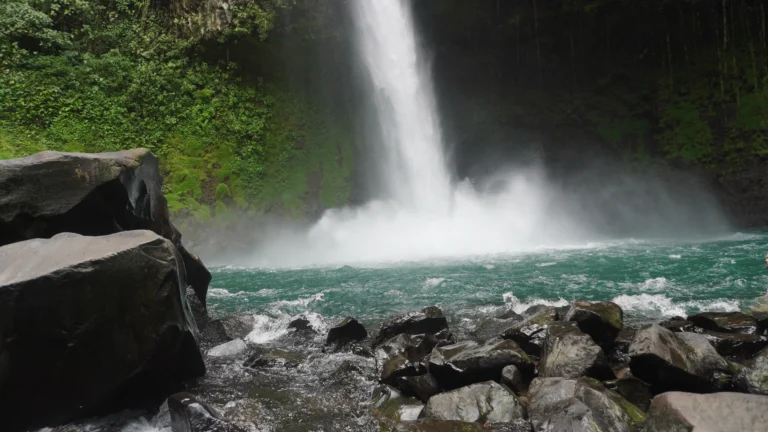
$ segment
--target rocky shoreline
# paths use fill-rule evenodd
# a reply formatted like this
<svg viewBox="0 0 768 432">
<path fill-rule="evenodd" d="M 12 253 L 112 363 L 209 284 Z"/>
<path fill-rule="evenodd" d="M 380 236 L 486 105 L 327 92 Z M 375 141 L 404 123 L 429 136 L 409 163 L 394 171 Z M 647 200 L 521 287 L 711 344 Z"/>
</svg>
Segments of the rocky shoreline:
<svg viewBox="0 0 768 432">
<path fill-rule="evenodd" d="M 295 317 L 282 337 L 260 344 L 252 338 L 257 318 L 253 314 L 211 319 L 205 309 L 210 274 L 198 258 L 186 250 L 169 218 L 155 156 L 145 150 L 91 155 L 47 152 L 26 158 L 0 162 L 0 416 L 3 429 L 11 432 L 53 427 L 55 431 L 136 431 L 209 432 L 306 431 L 390 431 L 413 432 L 452 431 L 759 431 L 768 423 L 768 312 L 709 312 L 638 326 L 625 324 L 623 310 L 615 303 L 577 301 L 565 307 L 534 306 L 520 314 L 510 311 L 480 318 L 470 332 L 458 331 L 436 305 L 395 317 L 371 329 L 349 316 L 328 329 L 315 326 L 309 316 Z"/>
</svg>

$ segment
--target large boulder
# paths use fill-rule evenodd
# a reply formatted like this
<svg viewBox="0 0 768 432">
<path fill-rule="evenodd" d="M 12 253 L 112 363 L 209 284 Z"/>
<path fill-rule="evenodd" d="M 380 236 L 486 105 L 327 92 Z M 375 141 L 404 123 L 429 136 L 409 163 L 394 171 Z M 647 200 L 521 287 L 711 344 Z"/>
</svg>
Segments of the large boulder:
<svg viewBox="0 0 768 432">
<path fill-rule="evenodd" d="M 709 431 L 728 432 L 765 431 L 768 424 L 768 397 L 735 393 L 696 394 L 677 392 L 669 392 L 656 396 L 652 401 L 643 430 L 648 432 L 665 431 Z"/>
<path fill-rule="evenodd" d="M 248 429 L 233 422 L 227 420 L 213 408 L 197 399 L 192 394 L 181 392 L 173 395 L 169 397 L 167 402 L 170 413 L 171 421 L 171 432 L 247 432 Z"/>
<path fill-rule="evenodd" d="M 688 317 L 688 320 L 698 327 L 716 332 L 729 333 L 738 333 L 752 335 L 759 333 L 757 320 L 752 316 L 739 312 L 707 312 L 694 315 Z"/>
<path fill-rule="evenodd" d="M 590 376 L 602 380 L 616 378 L 609 365 L 607 358 L 601 347 L 596 344 L 590 336 L 580 331 L 575 322 L 555 322 L 549 326 L 547 333 L 542 360 L 539 366 L 539 376 L 548 377 L 577 378 L 583 376 Z"/>
<path fill-rule="evenodd" d="M 599 432 L 631 432 L 637 430 L 637 425 L 643 421 L 645 416 L 641 410 L 627 401 L 618 394 L 605 388 L 599 381 L 587 377 L 574 380 L 559 378 L 537 378 L 532 381 L 529 391 L 529 415 L 535 432 L 580 432 L 584 431 Z"/>
<path fill-rule="evenodd" d="M 566 321 L 571 321 L 576 322 L 581 331 L 591 336 L 596 343 L 606 343 L 613 342 L 623 328 L 623 311 L 618 305 L 612 302 L 601 302 L 591 303 L 583 301 L 576 301 L 571 306 L 564 319 Z"/>
<path fill-rule="evenodd" d="M 676 390 L 704 393 L 718 390 L 722 380 L 733 372 L 728 362 L 717 353 L 704 336 L 692 333 L 675 333 L 657 325 L 652 325 L 637 332 L 629 351 L 631 370 L 634 376 L 650 384 L 654 394 Z"/>
<path fill-rule="evenodd" d="M 768 345 L 768 337 L 755 334 L 735 333 L 727 333 L 708 330 L 704 330 L 699 333 L 705 337 L 720 355 L 739 361 L 751 357 L 763 349 Z"/>
<path fill-rule="evenodd" d="M 436 348 L 428 358 L 428 369 L 437 379 L 443 388 L 455 388 L 465 385 L 492 380 L 500 380 L 502 371 L 506 366 L 514 365 L 527 377 L 533 377 L 534 364 L 522 349 L 513 341 L 496 338 L 485 341 L 463 341 L 456 344 Z"/>
<path fill-rule="evenodd" d="M 434 306 L 424 308 L 420 311 L 412 312 L 399 316 L 382 324 L 377 335 L 372 342 L 374 346 L 384 342 L 400 334 L 407 334 L 411 335 L 424 334 L 437 334 L 442 331 L 448 329 L 448 322 L 440 308 Z"/>
<path fill-rule="evenodd" d="M 181 243 L 181 235 L 170 222 L 167 202 L 162 193 L 162 179 L 158 169 L 158 160 L 148 149 L 135 149 L 121 152 L 89 154 L 47 151 L 23 158 L 0 161 L 0 246 L 35 238 L 49 238 L 59 233 L 68 232 L 91 236 L 97 236 L 132 230 L 150 230 L 167 239 L 171 240 L 178 250 L 186 273 L 186 282 L 193 287 L 200 302 L 204 305 L 211 276 L 198 257 L 188 252 Z"/>
<path fill-rule="evenodd" d="M 736 376 L 734 380 L 737 387 L 740 391 L 761 395 L 768 396 L 768 347 L 747 362 L 747 366 L 741 369 Z"/>
<path fill-rule="evenodd" d="M 556 308 L 552 307 L 537 307 L 537 309 L 530 311 L 526 311 L 527 318 L 524 320 L 513 325 L 502 333 L 502 338 L 514 341 L 527 353 L 536 357 L 540 357 L 543 348 L 548 326 L 559 319 L 559 314 Z"/>
<path fill-rule="evenodd" d="M 149 231 L 131 231 L 100 237 L 74 236 L 70 235 L 20 242 L 0 248 L 0 412 L 7 430 L 59 424 L 73 419 L 156 400 L 158 404 L 184 381 L 204 374 L 205 368 L 198 344 L 198 331 L 184 297 L 185 280 L 181 258 L 171 242 Z"/>
<path fill-rule="evenodd" d="M 399 422 L 404 421 L 412 421 L 417 419 L 425 406 L 420 401 L 412 397 L 405 396 L 396 389 L 389 386 L 382 386 L 375 389 L 372 396 L 372 413 L 379 422 L 388 426 L 393 426 Z"/>
<path fill-rule="evenodd" d="M 440 388 L 439 384 L 434 376 L 428 373 L 427 374 L 416 376 L 404 376 L 397 379 L 398 388 L 402 389 L 405 393 L 416 397 L 425 402 L 429 400 L 430 397 L 440 392 Z"/>
<path fill-rule="evenodd" d="M 530 424 L 525 420 L 521 419 L 511 422 L 479 424 L 479 423 L 450 420 L 422 419 L 421 420 L 402 422 L 395 426 L 394 432 L 531 432 Z"/>
<path fill-rule="evenodd" d="M 441 420 L 453 420 L 469 422 L 508 422 L 525 417 L 525 409 L 515 395 L 508 389 L 493 381 L 483 382 L 432 396 L 427 403 L 421 415 L 422 418 L 431 418 Z"/>
<path fill-rule="evenodd" d="M 374 354 L 380 381 L 394 386 L 398 377 L 411 376 L 422 374 L 426 371 L 426 365 L 422 363 L 423 359 L 428 356 L 437 345 L 438 341 L 434 335 L 424 334 L 416 335 L 400 334 L 376 347 Z"/>
</svg>

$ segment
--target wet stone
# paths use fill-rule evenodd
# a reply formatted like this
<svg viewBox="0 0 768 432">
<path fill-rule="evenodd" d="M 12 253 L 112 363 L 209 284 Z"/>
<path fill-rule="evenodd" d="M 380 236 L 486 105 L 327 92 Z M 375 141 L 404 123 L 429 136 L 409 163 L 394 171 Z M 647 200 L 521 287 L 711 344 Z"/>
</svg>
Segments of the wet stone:
<svg viewBox="0 0 768 432">
<path fill-rule="evenodd" d="M 248 429 L 225 419 L 216 410 L 204 403 L 196 399 L 196 397 L 188 393 L 177 393 L 168 398 L 168 407 L 170 411 L 171 423 L 171 428 L 172 432 L 246 432 Z"/>
<path fill-rule="evenodd" d="M 523 313 L 528 317 L 523 321 L 515 324 L 503 332 L 502 336 L 504 339 L 513 340 L 527 353 L 536 357 L 540 357 L 546 336 L 546 331 L 548 326 L 559 319 L 558 311 L 553 307 L 535 306 Z"/>
<path fill-rule="evenodd" d="M 350 343 L 362 341 L 367 338 L 367 331 L 355 318 L 347 317 L 329 330 L 326 341 L 326 346 L 331 346 L 338 349 Z"/>
<path fill-rule="evenodd" d="M 668 392 L 655 397 L 652 402 L 648 412 L 648 418 L 643 430 L 648 432 L 663 431 L 764 431 L 768 422 L 768 397 L 735 393 L 696 394 L 679 392 Z"/>
<path fill-rule="evenodd" d="M 710 343 L 720 355 L 737 360 L 742 360 L 751 357 L 763 349 L 768 345 L 768 337 L 753 334 L 733 333 L 725 333 L 706 330 L 700 332 Z"/>
<path fill-rule="evenodd" d="M 511 391 L 495 382 L 489 381 L 482 383 L 475 384 L 432 396 L 427 403 L 422 414 L 422 418 L 432 418 L 442 420 L 454 420 L 470 422 L 506 422 L 525 417 L 525 408 Z"/>
<path fill-rule="evenodd" d="M 571 321 L 576 323 L 581 331 L 591 336 L 594 341 L 599 344 L 604 343 L 608 343 L 614 341 L 624 326 L 623 321 L 623 311 L 618 305 L 612 302 L 597 302 L 593 303 L 581 301 L 576 301 L 571 306 L 564 318 L 565 321 Z"/>
<path fill-rule="evenodd" d="M 375 390 L 372 397 L 373 401 L 372 414 L 383 424 L 391 427 L 402 421 L 412 421 L 418 419 L 424 407 L 420 401 L 414 398 L 405 396 L 397 390 L 389 386 L 381 386 Z"/>
<path fill-rule="evenodd" d="M 437 306 L 432 306 L 424 308 L 420 311 L 411 312 L 397 317 L 382 324 L 377 335 L 372 342 L 373 347 L 400 334 L 407 334 L 411 335 L 424 334 L 436 334 L 444 330 L 448 329 L 448 323 L 442 311 Z"/>
<path fill-rule="evenodd" d="M 618 379 L 617 380 L 607 381 L 603 383 L 606 388 L 614 391 L 642 410 L 647 411 L 653 396 L 650 390 L 650 385 L 634 377 L 629 376 Z"/>
<path fill-rule="evenodd" d="M 518 394 L 526 391 L 527 389 L 528 380 L 524 377 L 522 373 L 517 367 L 513 365 L 508 365 L 502 370 L 501 383 L 505 385 L 512 390 Z"/>
<path fill-rule="evenodd" d="M 695 331 L 695 325 L 690 321 L 682 317 L 677 316 L 668 319 L 659 323 L 660 326 L 674 332 L 690 332 Z"/>
<path fill-rule="evenodd" d="M 420 376 L 409 376 L 399 377 L 397 380 L 397 386 L 405 393 L 409 395 L 414 396 L 424 402 L 428 401 L 430 397 L 440 392 L 440 387 L 438 382 L 433 375 L 428 373 Z"/>
<path fill-rule="evenodd" d="M 399 334 L 376 347 L 374 354 L 379 372 L 379 378 L 381 382 L 394 385 L 397 377 L 418 375 L 426 372 L 426 367 L 422 362 L 439 343 L 435 336 L 425 334 L 417 335 Z"/>
<path fill-rule="evenodd" d="M 309 320 L 305 318 L 301 317 L 293 320 L 288 324 L 287 328 L 292 329 L 297 332 L 310 332 L 314 333 L 315 331 L 311 325 Z"/>
<path fill-rule="evenodd" d="M 214 347 L 210 349 L 207 353 L 207 357 L 222 358 L 235 357 L 240 355 L 246 352 L 248 348 L 244 341 L 240 339 L 236 339 L 231 341 Z"/>
<path fill-rule="evenodd" d="M 759 334 L 757 320 L 753 317 L 740 312 L 707 312 L 694 315 L 688 317 L 689 321 L 693 322 L 696 326 L 706 330 L 725 333 L 736 333 L 752 335 Z"/>
<path fill-rule="evenodd" d="M 611 379 L 615 377 L 608 363 L 606 355 L 590 336 L 580 331 L 575 322 L 555 322 L 548 328 L 542 360 L 539 366 L 539 376 L 548 377 L 577 378 L 583 376 L 589 376 L 599 379 Z"/>
</svg>

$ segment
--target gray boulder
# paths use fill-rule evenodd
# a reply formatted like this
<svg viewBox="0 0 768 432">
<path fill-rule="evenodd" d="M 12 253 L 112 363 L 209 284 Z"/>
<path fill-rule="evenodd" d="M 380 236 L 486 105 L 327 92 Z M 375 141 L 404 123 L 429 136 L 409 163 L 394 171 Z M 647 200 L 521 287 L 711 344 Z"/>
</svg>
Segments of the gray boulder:
<svg viewBox="0 0 768 432">
<path fill-rule="evenodd" d="M 768 397 L 753 395 L 734 393 L 697 394 L 678 392 L 668 392 L 655 397 L 652 401 L 643 430 L 647 432 L 667 431 L 671 432 L 704 431 L 731 432 L 760 432 L 765 431 L 768 424 Z"/>
<path fill-rule="evenodd" d="M 170 411 L 171 423 L 171 428 L 172 432 L 246 432 L 249 430 L 242 426 L 224 419 L 216 410 L 204 403 L 196 399 L 196 397 L 188 393 L 176 393 L 168 398 L 168 407 Z"/>
<path fill-rule="evenodd" d="M 493 381 L 483 382 L 432 396 L 427 403 L 420 417 L 442 420 L 452 420 L 470 422 L 508 422 L 525 417 L 525 409 L 515 395 L 508 389 Z"/>
<path fill-rule="evenodd" d="M 654 394 L 676 390 L 703 393 L 715 391 L 720 388 L 721 382 L 734 372 L 729 363 L 717 353 L 704 336 L 691 333 L 675 333 L 655 324 L 637 332 L 629 350 L 630 359 L 630 368 L 634 376 L 650 384 Z"/>
<path fill-rule="evenodd" d="M 564 319 L 566 321 L 572 321 L 576 323 L 581 331 L 591 336 L 595 342 L 599 344 L 613 342 L 623 328 L 623 311 L 618 305 L 612 302 L 599 302 L 593 303 L 582 301 L 576 301 L 571 306 Z"/>
<path fill-rule="evenodd" d="M 504 331 L 502 338 L 514 341 L 527 353 L 540 358 L 546 336 L 546 331 L 548 326 L 559 319 L 559 315 L 557 309 L 553 307 L 535 307 L 530 314 L 526 311 L 527 318 Z"/>
<path fill-rule="evenodd" d="M 376 347 L 374 354 L 381 382 L 393 385 L 398 377 L 418 375 L 426 373 L 426 366 L 422 362 L 438 344 L 438 340 L 432 335 L 425 334 L 417 335 L 399 334 Z"/>
<path fill-rule="evenodd" d="M 428 371 L 435 376 L 443 388 L 449 389 L 480 382 L 500 379 L 502 370 L 507 366 L 514 365 L 527 377 L 533 377 L 534 365 L 532 361 L 514 341 L 496 338 L 485 341 L 463 341 L 456 344 L 436 348 L 428 358 Z"/>
<path fill-rule="evenodd" d="M 768 348 L 766 348 L 749 361 L 746 366 L 739 371 L 734 380 L 737 388 L 741 391 L 754 394 L 768 396 Z"/>
<path fill-rule="evenodd" d="M 382 324 L 377 335 L 372 342 L 374 346 L 384 342 L 400 334 L 407 334 L 411 335 L 424 334 L 437 334 L 444 330 L 448 329 L 448 322 L 440 308 L 434 306 L 424 308 L 420 311 L 411 312 L 397 317 Z"/>
<path fill-rule="evenodd" d="M 60 233 L 68 232 L 91 236 L 106 235 L 129 230 L 150 230 L 174 243 L 184 264 L 187 283 L 192 287 L 204 307 L 211 276 L 199 258 L 185 249 L 181 241 L 181 234 L 170 222 L 167 202 L 162 193 L 162 178 L 159 173 L 157 159 L 148 149 L 134 149 L 122 152 L 89 154 L 79 153 L 66 153 L 47 151 L 20 159 L 0 160 L 0 246 L 35 238 L 49 238 Z"/>
<path fill-rule="evenodd" d="M 529 416 L 535 432 L 580 432 L 584 431 L 603 432 L 631 432 L 637 430 L 637 425 L 646 419 L 644 413 L 615 392 L 606 389 L 599 381 L 584 377 L 573 380 L 558 378 L 537 378 L 532 381 L 529 391 Z"/>
<path fill-rule="evenodd" d="M 735 333 L 727 333 L 708 330 L 698 332 L 706 338 L 719 354 L 725 357 L 739 361 L 753 356 L 763 349 L 768 345 L 768 337 L 755 334 Z"/>
<path fill-rule="evenodd" d="M 589 335 L 582 333 L 574 322 L 555 322 L 548 327 L 542 360 L 539 366 L 539 377 L 552 377 L 575 378 L 583 376 L 590 376 L 602 380 L 616 378 L 608 363 L 607 358 L 601 347 L 597 345 Z"/>
<path fill-rule="evenodd" d="M 13 430 L 59 424 L 96 413 L 124 408 L 135 403 L 161 402 L 184 381 L 205 374 L 205 368 L 198 344 L 198 330 L 187 305 L 184 293 L 186 285 L 181 257 L 171 242 L 150 231 L 130 231 L 101 237 L 71 236 L 25 241 L 0 248 L 0 386 L 0 406 L 6 429 Z"/>
<path fill-rule="evenodd" d="M 515 365 L 510 365 L 503 368 L 502 372 L 501 383 L 505 385 L 512 390 L 519 394 L 527 390 L 528 380 Z"/>
</svg>

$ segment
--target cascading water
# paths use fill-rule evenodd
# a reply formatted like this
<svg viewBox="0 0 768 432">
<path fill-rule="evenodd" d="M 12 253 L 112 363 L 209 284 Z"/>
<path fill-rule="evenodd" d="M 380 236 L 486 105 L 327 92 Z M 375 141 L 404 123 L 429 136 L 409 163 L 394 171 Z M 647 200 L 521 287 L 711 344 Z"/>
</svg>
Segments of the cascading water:
<svg viewBox="0 0 768 432">
<path fill-rule="evenodd" d="M 385 155 L 388 164 L 384 181 L 388 188 L 388 194 L 401 204 L 431 212 L 448 211 L 450 196 L 450 180 L 442 147 L 442 136 L 431 83 L 420 56 L 409 7 L 404 0 L 355 0 L 352 4 L 358 38 L 359 51 L 367 67 L 370 77 L 371 90 L 383 136 Z"/>
<path fill-rule="evenodd" d="M 631 234 L 663 231 L 677 234 L 694 225 L 721 228 L 726 224 L 708 193 L 687 186 L 672 194 L 665 185 L 652 179 L 627 176 L 620 167 L 607 176 L 591 169 L 591 180 L 570 180 L 568 192 L 551 184 L 540 165 L 536 164 L 506 170 L 484 179 L 488 187 L 467 181 L 453 183 L 447 163 L 430 75 L 422 60 L 408 0 L 350 0 L 359 56 L 366 67 L 370 92 L 382 137 L 372 142 L 383 142 L 382 180 L 388 200 L 371 202 L 361 207 L 329 210 L 309 231 L 273 228 L 245 265 L 271 267 L 320 265 L 359 262 L 390 262 L 507 253 L 554 247 L 581 247 L 607 238 L 606 225 L 628 227 Z"/>
</svg>

